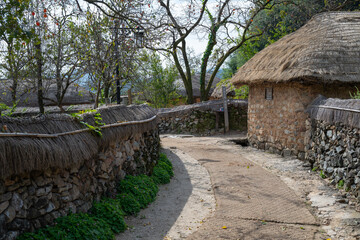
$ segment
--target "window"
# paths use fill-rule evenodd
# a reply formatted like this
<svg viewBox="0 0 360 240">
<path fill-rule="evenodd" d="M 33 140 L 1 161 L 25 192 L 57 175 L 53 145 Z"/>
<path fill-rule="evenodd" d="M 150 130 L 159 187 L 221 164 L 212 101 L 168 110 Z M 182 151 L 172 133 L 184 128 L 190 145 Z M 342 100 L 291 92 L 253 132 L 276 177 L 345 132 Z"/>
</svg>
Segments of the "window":
<svg viewBox="0 0 360 240">
<path fill-rule="evenodd" d="M 273 98 L 273 88 L 265 88 L 265 99 L 268 100 L 272 100 Z"/>
</svg>

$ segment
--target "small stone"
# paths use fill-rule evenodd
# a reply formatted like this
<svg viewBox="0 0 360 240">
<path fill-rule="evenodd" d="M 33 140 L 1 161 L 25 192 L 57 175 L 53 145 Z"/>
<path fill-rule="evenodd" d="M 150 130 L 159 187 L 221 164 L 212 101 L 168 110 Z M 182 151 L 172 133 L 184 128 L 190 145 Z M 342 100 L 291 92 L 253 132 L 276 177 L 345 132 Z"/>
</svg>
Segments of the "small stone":
<svg viewBox="0 0 360 240">
<path fill-rule="evenodd" d="M 44 196 L 46 193 L 46 189 L 44 188 L 40 188 L 36 190 L 36 195 L 37 197 Z"/>
<path fill-rule="evenodd" d="M 0 202 L 2 202 L 10 200 L 12 197 L 12 193 L 10 192 L 6 192 L 8 193 L 2 194 L 0 196 Z"/>
<path fill-rule="evenodd" d="M 329 138 L 331 138 L 333 134 L 333 131 L 332 130 L 328 130 L 326 133 L 326 136 Z"/>
<path fill-rule="evenodd" d="M 11 192 L 17 190 L 20 186 L 20 184 L 18 183 L 14 183 L 16 184 L 13 184 L 7 187 L 7 191 Z"/>
<path fill-rule="evenodd" d="M 288 157 L 291 156 L 291 150 L 289 149 L 284 149 L 283 151 L 283 155 L 284 157 Z"/>
<path fill-rule="evenodd" d="M 55 205 L 51 202 L 49 202 L 48 206 L 46 208 L 46 212 L 48 213 L 52 212 L 55 208 Z"/>
<path fill-rule="evenodd" d="M 20 211 L 20 209 L 24 206 L 24 202 L 23 201 L 19 195 L 18 193 L 14 193 L 12 198 L 11 200 L 11 204 L 15 209 L 15 211 Z"/>
<path fill-rule="evenodd" d="M 0 214 L 6 209 L 7 209 L 10 204 L 9 201 L 7 201 L 0 204 Z"/>
<path fill-rule="evenodd" d="M 47 205 L 49 201 L 47 197 L 45 196 L 42 197 L 38 199 L 38 200 L 34 205 L 35 208 L 40 209 L 44 208 L 46 205 L 47 207 Z"/>
<path fill-rule="evenodd" d="M 16 214 L 14 207 L 10 206 L 4 213 L 4 215 L 6 216 L 6 220 L 8 224 L 10 222 L 15 218 Z"/>
<path fill-rule="evenodd" d="M 11 222 L 12 223 L 8 225 L 8 229 L 10 230 L 14 230 L 14 231 L 18 230 L 25 231 L 29 231 L 31 227 L 30 222 L 28 220 L 24 219 L 23 219 L 15 218 L 17 219 L 13 219 L 15 220 Z"/>
</svg>

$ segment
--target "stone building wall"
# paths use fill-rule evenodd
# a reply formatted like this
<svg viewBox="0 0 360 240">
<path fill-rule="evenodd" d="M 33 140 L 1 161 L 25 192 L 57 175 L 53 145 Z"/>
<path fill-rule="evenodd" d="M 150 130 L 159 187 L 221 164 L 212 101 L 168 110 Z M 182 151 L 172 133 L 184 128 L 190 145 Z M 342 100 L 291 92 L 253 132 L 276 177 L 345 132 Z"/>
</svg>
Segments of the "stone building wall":
<svg viewBox="0 0 360 240">
<path fill-rule="evenodd" d="M 314 170 L 317 169 L 323 171 L 323 174 L 331 179 L 331 183 L 352 192 L 360 202 L 360 129 L 348 126 L 342 123 L 338 123 L 332 124 L 324 121 L 312 119 L 311 122 L 311 137 L 307 147 L 306 160 L 312 164 Z"/>
<path fill-rule="evenodd" d="M 170 111 L 162 112 L 158 113 L 159 121 L 159 125 L 158 123 L 160 133 L 172 133 L 179 134 L 181 133 L 194 134 L 210 135 L 218 132 L 224 133 L 224 115 L 222 112 L 218 113 L 219 119 L 219 127 L 216 131 L 216 111 L 217 111 L 224 106 L 221 100 L 213 101 L 205 103 L 201 103 L 174 108 Z M 231 100 L 228 105 L 229 119 L 229 125 L 231 130 L 246 131 L 247 127 L 247 102 L 243 100 Z"/>
<path fill-rule="evenodd" d="M 310 133 L 307 129 L 307 125 L 306 120 L 309 116 L 305 112 L 308 105 L 320 94 L 328 97 L 349 98 L 349 91 L 353 92 L 355 88 L 349 85 L 345 86 L 337 85 L 306 84 L 290 83 L 279 83 L 273 84 L 265 83 L 260 85 L 250 85 L 249 93 L 248 122 L 248 135 L 249 143 L 253 146 L 286 156 L 290 155 L 294 155 L 301 159 L 304 159 L 305 145 Z M 265 100 L 265 88 L 273 88 L 273 100 Z"/>
<path fill-rule="evenodd" d="M 80 165 L 68 166 L 63 168 L 57 167 L 53 167 L 42 170 L 36 170 L 17 175 L 13 175 L 4 179 L 0 179 L 0 239 L 15 239 L 21 232 L 29 231 L 52 224 L 54 219 L 69 213 L 86 212 L 92 205 L 93 201 L 98 200 L 103 196 L 110 196 L 114 195 L 118 181 L 124 178 L 126 174 L 149 174 L 157 161 L 160 148 L 160 141 L 155 119 L 152 127 L 146 127 L 144 131 L 130 134 L 125 138 L 121 136 L 114 138 L 104 147 L 100 147 L 97 153 L 91 158 L 82 162 Z M 136 127 L 133 124 L 131 128 Z"/>
</svg>

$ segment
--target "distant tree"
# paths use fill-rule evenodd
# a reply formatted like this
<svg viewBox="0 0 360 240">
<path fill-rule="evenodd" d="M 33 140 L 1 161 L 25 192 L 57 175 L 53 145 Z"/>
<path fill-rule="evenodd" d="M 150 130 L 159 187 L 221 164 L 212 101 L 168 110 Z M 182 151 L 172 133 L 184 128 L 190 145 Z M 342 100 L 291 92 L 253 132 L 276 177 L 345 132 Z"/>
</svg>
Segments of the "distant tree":
<svg viewBox="0 0 360 240">
<path fill-rule="evenodd" d="M 141 66 L 139 66 L 138 73 L 139 78 L 135 81 L 133 83 L 135 89 L 142 98 L 150 102 L 153 107 L 158 108 L 168 107 L 174 104 L 178 101 L 179 95 L 177 92 L 178 87 L 175 83 L 178 76 L 177 70 L 175 66 L 171 64 L 163 67 L 163 62 L 160 57 L 160 56 L 155 53 L 148 53 L 144 50 L 140 58 L 141 62 Z"/>
</svg>

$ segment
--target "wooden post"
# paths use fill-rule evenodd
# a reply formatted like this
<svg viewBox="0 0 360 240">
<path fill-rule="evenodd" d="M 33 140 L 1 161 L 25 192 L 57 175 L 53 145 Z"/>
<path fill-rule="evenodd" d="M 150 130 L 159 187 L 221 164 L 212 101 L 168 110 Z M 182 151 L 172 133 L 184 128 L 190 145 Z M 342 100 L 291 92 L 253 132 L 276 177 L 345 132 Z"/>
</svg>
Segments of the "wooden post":
<svg viewBox="0 0 360 240">
<path fill-rule="evenodd" d="M 132 98 L 131 89 L 132 88 L 128 89 L 128 105 L 131 105 L 132 103 Z"/>
<path fill-rule="evenodd" d="M 224 107 L 224 122 L 225 126 L 224 127 L 224 131 L 225 133 L 229 131 L 229 123 L 228 108 L 226 92 L 226 86 L 222 86 L 223 103 Z"/>
</svg>

